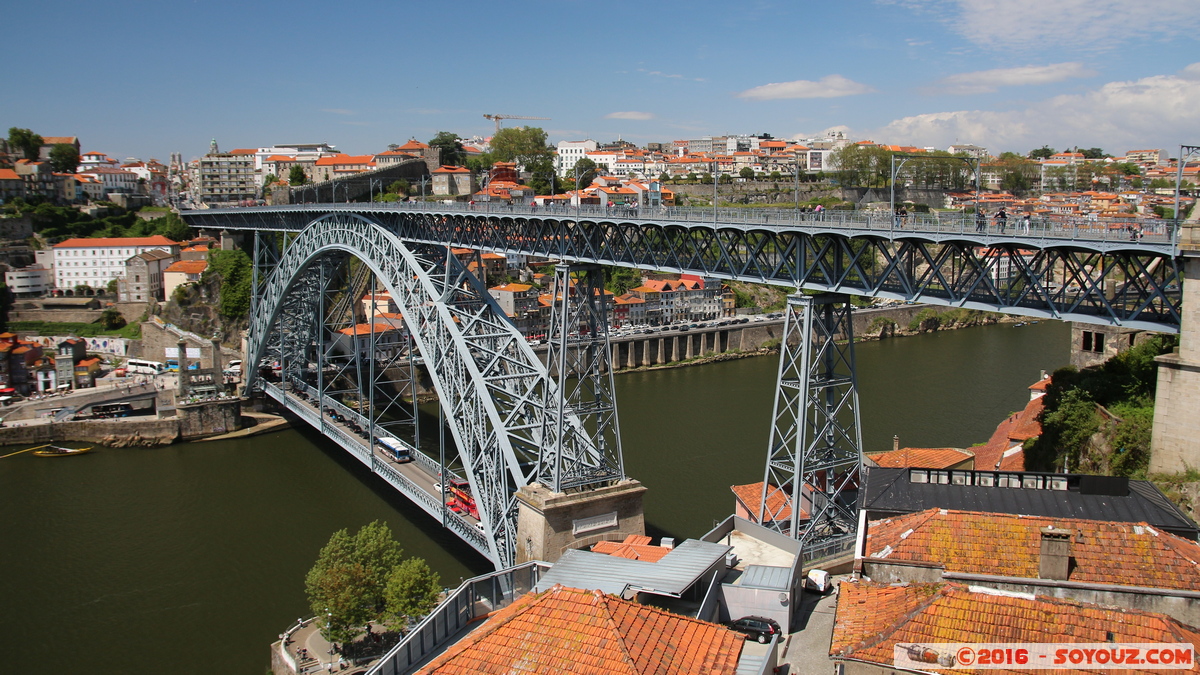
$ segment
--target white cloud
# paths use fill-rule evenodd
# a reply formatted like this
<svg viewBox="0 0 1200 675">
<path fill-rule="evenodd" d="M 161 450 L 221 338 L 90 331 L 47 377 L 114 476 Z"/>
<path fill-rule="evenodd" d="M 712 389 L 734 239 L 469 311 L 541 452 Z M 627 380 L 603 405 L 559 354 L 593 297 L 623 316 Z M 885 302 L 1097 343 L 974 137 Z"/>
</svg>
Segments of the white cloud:
<svg viewBox="0 0 1200 675">
<path fill-rule="evenodd" d="M 996 49 L 1054 47 L 1101 51 L 1109 50 L 1131 39 L 1160 39 L 1189 35 L 1200 28 L 1200 13 L 1194 0 L 1027 0 L 878 0 L 887 4 L 897 4 L 943 19 L 968 40 L 984 47 Z"/>
<path fill-rule="evenodd" d="M 655 117 L 652 113 L 635 111 L 625 111 L 623 112 L 613 112 L 604 116 L 605 119 L 638 120 L 649 120 Z"/>
<path fill-rule="evenodd" d="M 875 90 L 869 86 L 850 80 L 840 75 L 833 74 L 816 81 L 802 80 L 780 83 L 772 83 L 755 87 L 737 94 L 738 97 L 756 100 L 793 99 L 804 98 L 834 98 L 869 93 Z"/>
<path fill-rule="evenodd" d="M 995 92 L 1001 86 L 1039 85 L 1059 82 L 1073 78 L 1089 77 L 1096 74 L 1078 62 L 1067 62 L 1040 66 L 1028 66 L 988 70 L 957 74 L 944 78 L 929 89 L 936 93 L 961 94 L 974 94 Z"/>
<path fill-rule="evenodd" d="M 867 134 L 894 143 L 944 147 L 957 141 L 979 144 L 993 150 L 1026 150 L 1046 144 L 1056 147 L 1103 147 L 1115 154 L 1134 147 L 1171 147 L 1191 136 L 1200 124 L 1200 64 L 1192 64 L 1176 75 L 1157 75 L 1133 81 L 1110 82 L 1090 92 L 1057 96 L 1020 109 L 1004 111 L 965 110 L 923 114 L 898 119 Z"/>
</svg>

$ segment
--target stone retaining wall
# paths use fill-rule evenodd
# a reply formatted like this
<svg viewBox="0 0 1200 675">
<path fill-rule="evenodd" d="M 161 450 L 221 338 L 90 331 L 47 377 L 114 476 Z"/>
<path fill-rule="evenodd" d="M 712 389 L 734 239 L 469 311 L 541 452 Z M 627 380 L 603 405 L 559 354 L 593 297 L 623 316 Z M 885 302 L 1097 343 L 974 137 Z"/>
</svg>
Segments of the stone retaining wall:
<svg viewBox="0 0 1200 675">
<path fill-rule="evenodd" d="M 179 437 L 179 423 L 177 419 L 156 419 L 134 420 L 122 419 L 76 421 L 0 428 L 0 445 L 16 445 L 39 444 L 65 441 L 97 443 L 109 447 L 153 447 L 172 444 Z"/>
</svg>

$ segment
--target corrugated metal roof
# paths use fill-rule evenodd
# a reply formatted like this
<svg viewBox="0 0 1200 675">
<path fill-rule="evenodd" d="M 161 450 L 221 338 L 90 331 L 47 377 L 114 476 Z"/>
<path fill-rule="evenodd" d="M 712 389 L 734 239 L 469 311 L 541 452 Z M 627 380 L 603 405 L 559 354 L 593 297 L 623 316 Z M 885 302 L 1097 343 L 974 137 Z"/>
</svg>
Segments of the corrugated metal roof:
<svg viewBox="0 0 1200 675">
<path fill-rule="evenodd" d="M 1130 480 L 1128 495 L 1083 494 L 1075 484 L 1083 478 L 1077 474 L 1066 476 L 1073 489 L 1058 490 L 969 485 L 954 485 L 910 482 L 907 469 L 870 467 L 866 472 L 865 489 L 860 494 L 860 507 L 874 513 L 903 514 L 934 508 L 970 511 L 1122 522 L 1143 522 L 1193 540 L 1197 539 L 1198 527 L 1148 481 Z M 1001 471 L 990 473 L 1024 475 L 1020 472 Z"/>
<path fill-rule="evenodd" d="M 748 565 L 737 582 L 738 586 L 773 590 L 786 591 L 790 589 L 790 581 L 791 569 L 784 567 L 757 565 Z"/>
<path fill-rule="evenodd" d="M 656 563 L 634 560 L 580 550 L 568 550 L 539 581 L 536 590 L 540 592 L 559 584 L 570 587 L 590 590 L 595 589 L 619 595 L 628 587 L 641 591 L 674 596 L 679 596 L 690 587 L 709 569 L 723 560 L 732 547 L 698 540 L 686 540 Z"/>
</svg>

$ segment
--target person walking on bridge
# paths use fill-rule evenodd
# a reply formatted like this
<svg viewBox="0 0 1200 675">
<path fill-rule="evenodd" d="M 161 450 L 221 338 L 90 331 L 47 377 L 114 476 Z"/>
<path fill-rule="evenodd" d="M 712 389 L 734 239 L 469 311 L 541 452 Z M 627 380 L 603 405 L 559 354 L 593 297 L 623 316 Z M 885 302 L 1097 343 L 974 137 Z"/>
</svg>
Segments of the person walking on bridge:
<svg viewBox="0 0 1200 675">
<path fill-rule="evenodd" d="M 986 221 L 987 215 L 985 209 L 977 206 L 975 216 L 976 228 L 975 232 L 984 232 L 986 229 Z"/>
<path fill-rule="evenodd" d="M 1020 226 L 1022 234 L 1030 234 L 1031 214 L 1027 212 L 1021 218 Z"/>
<path fill-rule="evenodd" d="M 1008 215 L 1004 207 L 1001 206 L 995 216 L 999 226 L 999 230 L 1001 234 L 1005 233 Z"/>
</svg>

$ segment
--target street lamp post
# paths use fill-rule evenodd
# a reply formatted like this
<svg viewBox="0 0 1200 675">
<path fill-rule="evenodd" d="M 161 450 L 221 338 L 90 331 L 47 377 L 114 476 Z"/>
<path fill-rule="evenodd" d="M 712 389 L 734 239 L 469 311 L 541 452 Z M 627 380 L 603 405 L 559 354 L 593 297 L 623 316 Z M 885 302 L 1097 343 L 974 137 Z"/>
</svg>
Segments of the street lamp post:
<svg viewBox="0 0 1200 675">
<path fill-rule="evenodd" d="M 1183 221 L 1179 211 L 1180 207 L 1180 193 L 1184 168 L 1189 160 L 1200 155 L 1200 146 L 1181 145 L 1177 165 L 1177 174 L 1176 179 L 1173 215 L 1177 224 Z"/>
<path fill-rule="evenodd" d="M 718 175 L 717 171 L 718 167 L 718 163 L 714 158 L 713 165 L 713 170 L 712 174 L 713 178 L 713 219 L 714 225 L 718 220 L 718 187 L 717 183 L 718 179 Z"/>
<path fill-rule="evenodd" d="M 795 210 L 798 217 L 800 207 L 799 188 L 799 183 L 800 161 L 799 159 L 800 153 L 799 149 L 794 151 L 795 159 L 794 174 L 795 190 L 794 194 L 795 202 Z"/>
</svg>

